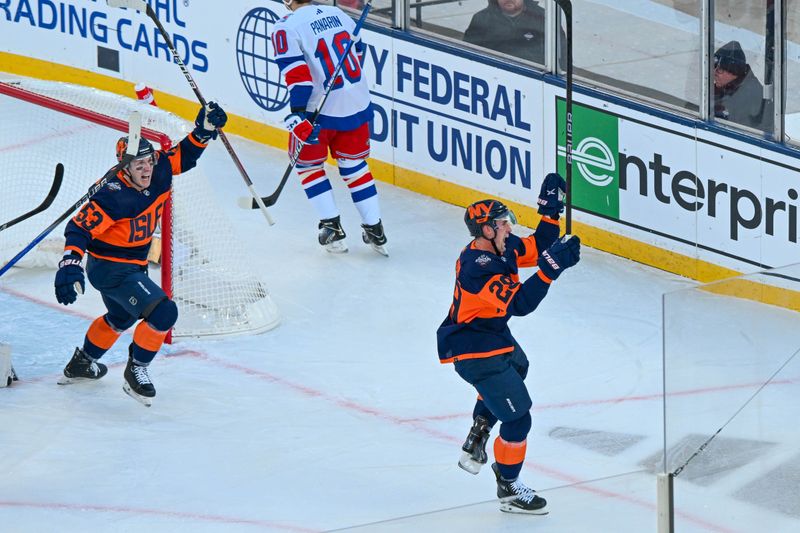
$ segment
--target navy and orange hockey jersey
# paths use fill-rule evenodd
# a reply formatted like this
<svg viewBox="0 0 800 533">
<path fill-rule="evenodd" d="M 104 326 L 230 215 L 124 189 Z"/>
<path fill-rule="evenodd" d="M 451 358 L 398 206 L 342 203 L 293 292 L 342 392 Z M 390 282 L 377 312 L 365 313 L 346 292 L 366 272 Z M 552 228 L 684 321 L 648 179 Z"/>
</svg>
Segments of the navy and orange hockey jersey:
<svg viewBox="0 0 800 533">
<path fill-rule="evenodd" d="M 558 221 L 543 216 L 534 234 L 524 238 L 510 234 L 506 242 L 506 248 L 502 256 L 475 248 L 475 240 L 464 249 L 456 263 L 456 279 L 452 305 L 448 315 L 437 330 L 437 340 L 440 362 L 444 364 L 469 359 L 492 357 L 513 351 L 515 342 L 507 323 L 511 316 L 522 316 L 531 313 L 547 294 L 551 280 L 539 271 L 521 284 L 519 280 L 518 268 L 536 266 L 540 252 L 548 248 L 558 238 L 559 230 Z"/>
<path fill-rule="evenodd" d="M 110 261 L 145 265 L 152 238 L 163 211 L 164 205 L 170 195 L 173 176 L 192 169 L 207 145 L 199 142 L 191 133 L 170 151 L 158 151 L 149 187 L 140 191 L 136 190 L 122 171 L 108 181 L 68 223 L 65 230 L 65 253 L 71 252 L 83 256 L 85 250 L 93 257 Z"/>
</svg>

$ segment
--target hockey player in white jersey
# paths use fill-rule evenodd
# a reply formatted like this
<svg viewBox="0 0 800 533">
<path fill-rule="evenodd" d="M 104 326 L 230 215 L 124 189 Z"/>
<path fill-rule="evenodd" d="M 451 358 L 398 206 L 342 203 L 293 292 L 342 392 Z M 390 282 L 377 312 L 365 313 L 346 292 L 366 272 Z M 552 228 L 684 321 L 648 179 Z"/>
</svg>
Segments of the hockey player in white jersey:
<svg viewBox="0 0 800 533">
<path fill-rule="evenodd" d="M 319 242 L 330 252 L 347 252 L 345 234 L 324 165 L 329 152 L 336 162 L 341 176 L 362 219 L 362 240 L 386 256 L 386 238 L 381 220 L 379 202 L 374 180 L 366 161 L 369 154 L 369 123 L 373 116 L 368 84 L 362 70 L 362 60 L 365 46 L 358 35 L 352 36 L 356 25 L 349 16 L 337 7 L 311 4 L 310 0 L 284 0 L 284 4 L 292 12 L 277 23 L 271 37 L 275 59 L 280 68 L 289 91 L 291 114 L 286 117 L 285 124 L 290 133 L 288 153 L 293 154 L 295 143 L 300 140 L 306 143 L 300 152 L 296 167 L 303 188 L 319 217 Z M 314 126 L 308 119 L 322 99 L 328 83 L 351 39 L 355 39 Z"/>
</svg>

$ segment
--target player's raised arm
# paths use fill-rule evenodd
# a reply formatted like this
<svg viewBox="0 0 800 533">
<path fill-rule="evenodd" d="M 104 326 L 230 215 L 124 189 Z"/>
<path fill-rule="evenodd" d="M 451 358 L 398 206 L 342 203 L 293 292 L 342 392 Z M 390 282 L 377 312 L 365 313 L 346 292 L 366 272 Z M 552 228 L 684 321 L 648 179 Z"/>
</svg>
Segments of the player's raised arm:
<svg viewBox="0 0 800 533">
<path fill-rule="evenodd" d="M 196 166 L 198 160 L 211 140 L 217 139 L 219 133 L 218 129 L 224 127 L 227 122 L 227 114 L 216 102 L 209 102 L 206 108 L 201 107 L 196 118 L 194 130 L 180 141 L 176 147 L 165 155 L 169 158 L 173 176 L 177 175 L 192 169 Z"/>
<path fill-rule="evenodd" d="M 532 401 L 524 382 L 529 365 L 526 355 L 511 333 L 508 322 L 512 315 L 524 315 L 532 312 L 547 294 L 551 282 L 579 260 L 580 242 L 577 237 L 566 236 L 538 254 L 534 249 L 538 241 L 533 237 L 521 239 L 511 234 L 516 218 L 511 210 L 498 200 L 486 199 L 469 205 L 463 217 L 473 241 L 464 248 L 456 264 L 456 281 L 449 313 L 437 330 L 437 347 L 441 363 L 452 363 L 459 376 L 473 386 L 478 394 L 473 410 L 473 424 L 463 445 L 459 466 L 472 474 L 477 474 L 488 459 L 486 448 L 493 425 L 500 421 L 500 431 L 494 442 L 495 463 L 491 465 L 497 481 L 497 493 L 503 511 L 530 514 L 548 514 L 547 502 L 518 479 L 526 456 L 527 438 L 532 422 L 530 412 Z M 523 283 L 519 281 L 519 257 L 537 256 L 540 269 Z M 553 215 L 558 216 L 558 203 L 546 206 L 555 209 Z"/>
</svg>

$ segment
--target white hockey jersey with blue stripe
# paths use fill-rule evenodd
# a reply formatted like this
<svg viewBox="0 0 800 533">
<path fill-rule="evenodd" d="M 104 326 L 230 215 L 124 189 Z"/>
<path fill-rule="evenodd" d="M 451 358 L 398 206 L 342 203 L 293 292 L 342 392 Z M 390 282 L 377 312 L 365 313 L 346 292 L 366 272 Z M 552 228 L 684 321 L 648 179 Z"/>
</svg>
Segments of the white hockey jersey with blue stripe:
<svg viewBox="0 0 800 533">
<path fill-rule="evenodd" d="M 289 14 L 277 23 L 271 36 L 274 58 L 281 70 L 290 93 L 290 104 L 293 111 L 305 109 L 310 113 L 314 111 L 321 100 L 326 87 L 343 55 L 356 24 L 347 14 L 337 7 L 320 5 L 306 5 Z M 373 114 L 368 84 L 361 67 L 361 60 L 365 47 L 358 35 L 355 40 L 317 120 L 322 128 L 343 131 L 350 131 L 371 120 Z"/>
</svg>

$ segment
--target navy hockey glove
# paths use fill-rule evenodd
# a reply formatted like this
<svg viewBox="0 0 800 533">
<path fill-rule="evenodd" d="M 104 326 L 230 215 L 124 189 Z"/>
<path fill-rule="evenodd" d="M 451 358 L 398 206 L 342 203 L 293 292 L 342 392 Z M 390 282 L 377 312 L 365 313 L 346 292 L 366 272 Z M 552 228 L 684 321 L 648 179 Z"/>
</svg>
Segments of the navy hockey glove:
<svg viewBox="0 0 800 533">
<path fill-rule="evenodd" d="M 578 236 L 566 235 L 559 239 L 539 256 L 538 263 L 539 268 L 544 275 L 551 280 L 555 280 L 562 272 L 578 263 L 580 259 L 580 240 Z"/>
<path fill-rule="evenodd" d="M 227 121 L 227 114 L 219 105 L 214 102 L 209 102 L 206 108 L 201 108 L 195 121 L 196 128 L 193 132 L 194 135 L 200 142 L 205 143 L 212 139 L 216 139 L 218 135 L 217 128 L 223 128 Z"/>
<path fill-rule="evenodd" d="M 73 304 L 76 301 L 78 292 L 83 294 L 85 287 L 84 271 L 81 265 L 81 258 L 75 254 L 69 254 L 62 259 L 59 263 L 55 279 L 55 293 L 58 302 L 65 305 Z M 79 285 L 79 291 L 76 289 Z"/>
<path fill-rule="evenodd" d="M 319 123 L 313 124 L 308 120 L 308 114 L 304 112 L 290 114 L 284 118 L 284 125 L 296 139 L 307 144 L 318 144 L 317 138 L 320 128 Z"/>
<path fill-rule="evenodd" d="M 563 212 L 564 206 L 563 199 L 567 188 L 565 180 L 558 173 L 549 173 L 545 177 L 541 186 L 540 193 L 537 201 L 538 205 L 538 213 L 542 215 L 557 219 L 559 213 Z"/>
</svg>

